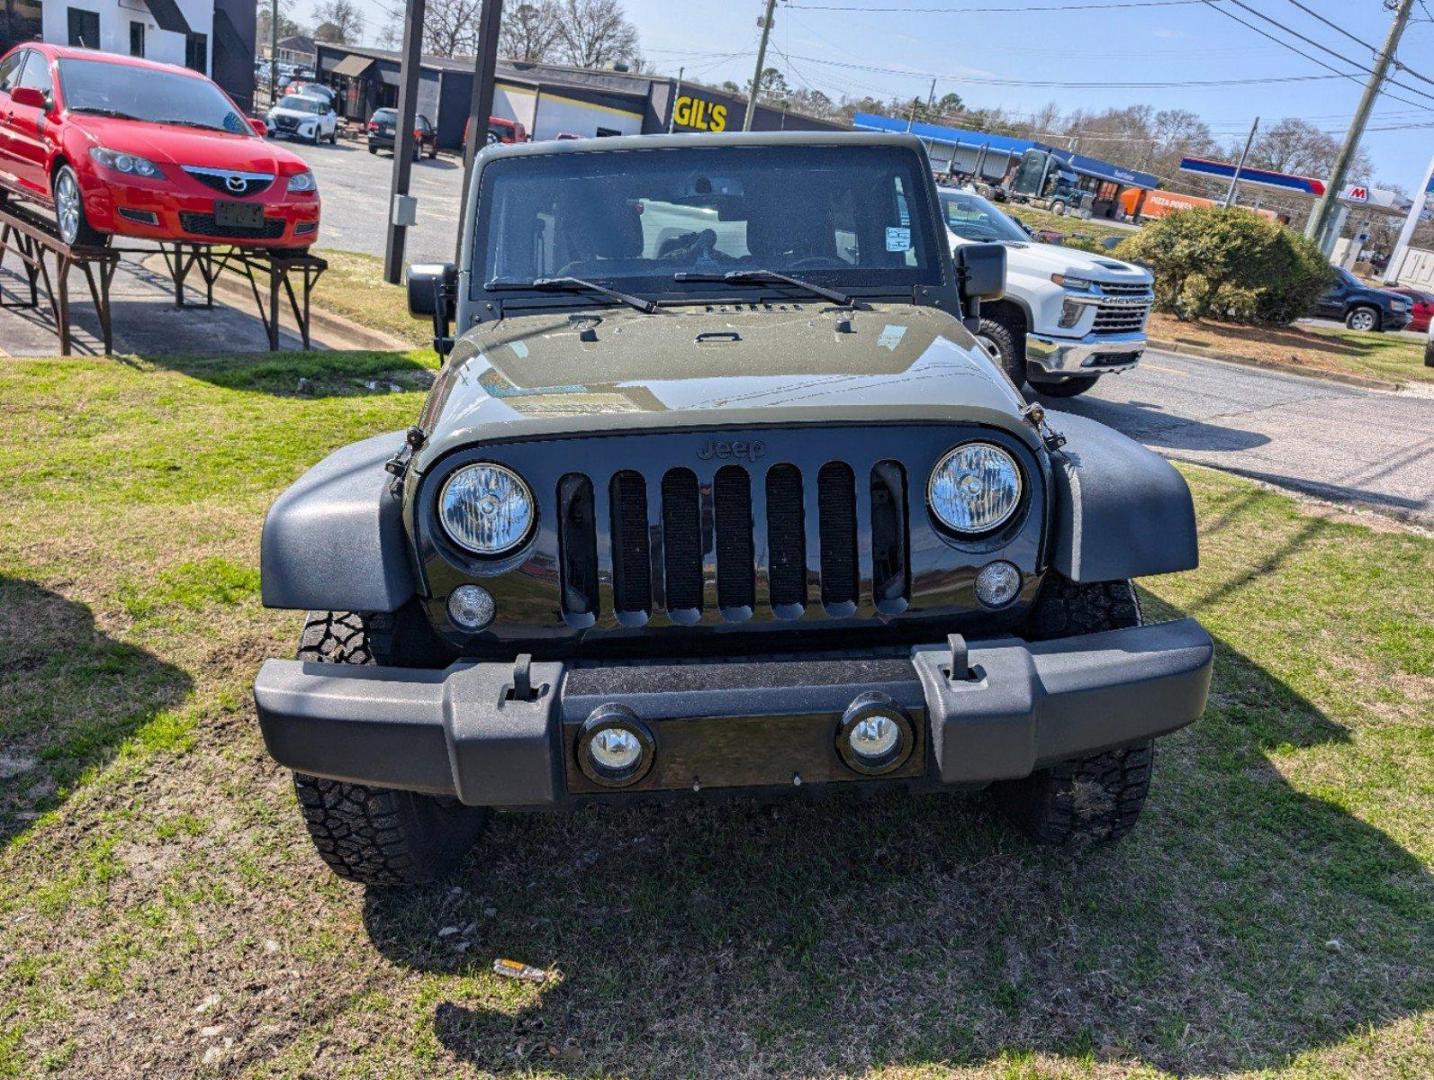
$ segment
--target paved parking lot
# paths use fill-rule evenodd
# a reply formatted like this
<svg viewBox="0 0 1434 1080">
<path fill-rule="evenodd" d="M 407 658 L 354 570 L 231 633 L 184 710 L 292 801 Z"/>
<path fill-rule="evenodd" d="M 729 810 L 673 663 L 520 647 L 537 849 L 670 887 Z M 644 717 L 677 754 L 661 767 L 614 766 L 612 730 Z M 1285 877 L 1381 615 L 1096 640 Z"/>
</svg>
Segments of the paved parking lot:
<svg viewBox="0 0 1434 1080">
<path fill-rule="evenodd" d="M 337 146 L 286 144 L 307 161 L 317 177 L 324 206 L 319 247 L 383 256 L 384 252 L 386 209 L 394 159 L 387 151 L 371 156 L 364 143 L 342 141 Z M 410 191 L 418 200 L 418 224 L 408 231 L 405 261 L 450 261 L 454 258 L 461 195 L 462 165 L 459 159 L 443 156 L 433 160 L 425 158 L 413 164 Z"/>
</svg>

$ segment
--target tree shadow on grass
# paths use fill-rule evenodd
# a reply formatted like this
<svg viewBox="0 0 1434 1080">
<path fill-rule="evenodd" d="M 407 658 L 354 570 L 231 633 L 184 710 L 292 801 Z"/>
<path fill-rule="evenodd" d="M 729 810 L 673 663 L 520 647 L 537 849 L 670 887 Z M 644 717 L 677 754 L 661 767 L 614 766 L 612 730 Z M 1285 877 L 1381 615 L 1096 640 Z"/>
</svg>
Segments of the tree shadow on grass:
<svg viewBox="0 0 1434 1080">
<path fill-rule="evenodd" d="M 437 369 L 420 354 L 374 351 L 333 351 L 325 352 L 289 352 L 220 356 L 145 354 L 137 358 L 120 360 L 135 366 L 152 365 L 228 389 L 282 397 L 313 398 L 382 395 L 402 391 L 425 391 L 432 385 Z"/>
<path fill-rule="evenodd" d="M 0 848 L 24 831 L 36 816 L 61 804 L 84 770 L 110 761 L 126 739 L 148 728 L 187 696 L 193 682 L 184 671 L 137 647 L 112 639 L 97 629 L 90 609 L 29 581 L 0 575 L 0 743 Z M 163 739 L 166 733 L 156 729 L 153 737 Z"/>
<path fill-rule="evenodd" d="M 502 988 L 480 979 L 435 1008 L 435 1035 L 455 1057 L 485 1070 L 652 1075 L 818 1075 L 890 1065 L 978 1065 L 1033 1051 L 1153 1066 L 1181 1074 L 1259 1070 L 1430 1007 L 1434 992 L 1421 958 L 1434 951 L 1431 882 L 1418 860 L 1385 835 L 1332 804 L 1293 790 L 1270 761 L 1269 750 L 1347 741 L 1345 730 L 1252 661 L 1221 643 L 1211 706 L 1199 725 L 1161 743 L 1151 801 L 1136 832 L 1114 848 L 1072 853 L 1033 848 L 1012 833 L 975 797 L 843 794 L 823 802 L 697 804 L 548 816 L 500 815 L 466 872 L 431 890 L 368 893 L 364 918 L 374 944 L 395 963 L 427 971 L 480 976 L 495 957 L 511 957 L 556 973 L 547 983 Z"/>
</svg>

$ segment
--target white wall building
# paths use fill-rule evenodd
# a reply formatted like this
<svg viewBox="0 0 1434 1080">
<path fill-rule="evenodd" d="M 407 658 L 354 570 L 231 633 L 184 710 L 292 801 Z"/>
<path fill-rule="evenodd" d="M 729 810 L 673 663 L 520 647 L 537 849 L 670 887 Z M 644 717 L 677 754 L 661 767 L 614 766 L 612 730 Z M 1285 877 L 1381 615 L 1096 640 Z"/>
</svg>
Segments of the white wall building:
<svg viewBox="0 0 1434 1080">
<path fill-rule="evenodd" d="M 190 67 L 208 74 L 212 71 L 214 0 L 55 0 L 45 0 L 43 12 L 43 39 L 48 42 L 78 45 Z"/>
</svg>

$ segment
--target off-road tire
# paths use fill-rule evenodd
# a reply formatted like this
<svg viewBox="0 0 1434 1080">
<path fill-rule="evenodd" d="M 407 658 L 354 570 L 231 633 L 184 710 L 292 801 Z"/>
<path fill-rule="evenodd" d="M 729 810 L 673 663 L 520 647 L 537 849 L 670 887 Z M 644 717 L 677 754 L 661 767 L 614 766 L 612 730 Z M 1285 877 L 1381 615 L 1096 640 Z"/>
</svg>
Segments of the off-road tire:
<svg viewBox="0 0 1434 1080">
<path fill-rule="evenodd" d="M 466 806 L 453 799 L 327 779 L 295 772 L 294 782 L 301 813 L 316 850 L 338 876 L 373 886 L 420 884 L 438 879 L 456 867 L 477 840 L 487 820 L 487 809 Z M 299 644 L 298 659 L 312 662 L 373 665 L 388 659 L 389 645 L 382 630 L 360 613 L 314 612 L 309 615 Z"/>
<path fill-rule="evenodd" d="M 368 152 L 372 155 L 378 155 L 378 147 L 370 145 L 368 148 Z"/>
<path fill-rule="evenodd" d="M 1035 389 L 1041 394 L 1052 397 L 1065 398 L 1074 397 L 1085 392 L 1095 386 L 1100 376 L 1077 376 L 1062 380 L 1035 384 Z"/>
<path fill-rule="evenodd" d="M 1019 390 L 1026 382 L 1026 366 L 1024 352 L 1024 335 L 1003 323 L 983 316 L 980 320 L 978 337 L 988 340 L 997 352 L 996 361 Z"/>
<path fill-rule="evenodd" d="M 1021 779 L 993 783 L 989 792 L 996 807 L 1032 840 L 1040 844 L 1082 847 L 1118 841 L 1131 831 L 1138 818 L 1149 789 L 1154 750 L 1153 739 L 1058 764 Z M 1046 583 L 1030 617 L 1026 635 L 1029 640 L 1049 640 L 1141 625 L 1141 613 L 1136 595 L 1129 581 L 1077 584 L 1053 575 Z"/>
</svg>

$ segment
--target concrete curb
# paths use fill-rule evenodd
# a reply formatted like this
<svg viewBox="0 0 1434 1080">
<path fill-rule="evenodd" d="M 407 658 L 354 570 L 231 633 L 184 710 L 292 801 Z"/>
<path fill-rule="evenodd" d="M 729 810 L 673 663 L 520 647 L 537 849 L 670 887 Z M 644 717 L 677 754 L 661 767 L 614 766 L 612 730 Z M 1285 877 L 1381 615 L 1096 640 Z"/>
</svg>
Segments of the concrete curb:
<svg viewBox="0 0 1434 1080">
<path fill-rule="evenodd" d="M 1397 392 L 1406 385 L 1372 377 L 1305 367 L 1276 361 L 1239 356 L 1206 347 L 1151 337 L 1147 342 L 1149 348 L 1172 353 L 1189 355 L 1256 368 L 1336 382 L 1361 388 Z"/>
<path fill-rule="evenodd" d="M 310 306 L 311 335 L 325 339 L 330 348 L 376 351 L 414 351 L 417 347 L 412 343 L 357 323 L 347 318 L 318 307 Z M 252 304 L 253 298 L 247 283 L 222 273 L 213 284 L 216 303 L 222 300 Z M 168 270 L 162 256 L 157 253 L 142 260 L 143 268 L 167 278 Z M 186 295 L 202 295 L 203 278 L 195 276 L 201 289 L 187 288 Z M 281 328 L 294 332 L 282 318 Z"/>
</svg>

